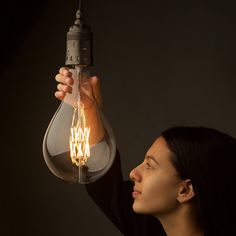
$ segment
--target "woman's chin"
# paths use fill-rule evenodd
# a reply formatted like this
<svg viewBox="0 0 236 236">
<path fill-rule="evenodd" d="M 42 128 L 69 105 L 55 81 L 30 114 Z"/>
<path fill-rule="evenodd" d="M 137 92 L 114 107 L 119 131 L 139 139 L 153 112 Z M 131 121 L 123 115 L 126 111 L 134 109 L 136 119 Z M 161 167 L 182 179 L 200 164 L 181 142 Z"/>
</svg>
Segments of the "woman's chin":
<svg viewBox="0 0 236 236">
<path fill-rule="evenodd" d="M 140 203 L 136 200 L 134 200 L 133 207 L 134 212 L 140 214 L 145 214 L 145 208 L 144 210 Z"/>
</svg>

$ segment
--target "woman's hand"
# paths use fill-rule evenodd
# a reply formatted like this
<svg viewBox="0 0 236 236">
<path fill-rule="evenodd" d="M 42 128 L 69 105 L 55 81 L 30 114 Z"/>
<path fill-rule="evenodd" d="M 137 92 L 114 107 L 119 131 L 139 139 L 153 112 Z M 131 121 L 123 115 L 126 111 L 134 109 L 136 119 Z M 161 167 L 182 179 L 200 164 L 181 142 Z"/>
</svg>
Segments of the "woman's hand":
<svg viewBox="0 0 236 236">
<path fill-rule="evenodd" d="M 102 102 L 100 86 L 98 78 L 99 77 L 93 76 L 92 77 L 86 78 L 81 80 L 79 88 L 80 92 L 80 101 L 84 106 L 84 110 L 86 118 L 86 124 L 90 127 L 90 131 L 91 129 L 89 140 L 91 145 L 98 143 L 102 140 L 105 135 L 105 132 L 98 107 L 101 108 Z M 58 91 L 55 92 L 55 97 L 60 100 L 64 100 L 67 103 L 73 105 L 73 93 L 72 89 L 74 84 L 75 92 L 77 88 L 76 81 L 74 81 L 72 77 L 72 72 L 68 68 L 62 67 L 59 72 L 55 77 L 56 81 L 60 83 L 57 86 Z M 71 96 L 72 94 L 72 100 Z"/>
<path fill-rule="evenodd" d="M 82 80 L 82 82 L 80 86 L 81 90 L 80 89 L 81 95 L 81 99 L 85 101 L 89 99 L 95 100 L 98 106 L 101 108 L 102 104 L 102 99 L 100 86 L 98 77 L 96 76 L 92 76 L 85 80 Z M 64 99 L 67 93 L 70 94 L 72 93 L 72 87 L 74 83 L 74 81 L 72 77 L 72 72 L 70 72 L 68 68 L 62 67 L 61 67 L 58 74 L 55 76 L 55 80 L 60 83 L 57 85 L 57 89 L 58 89 L 55 93 L 55 97 L 60 100 Z"/>
</svg>

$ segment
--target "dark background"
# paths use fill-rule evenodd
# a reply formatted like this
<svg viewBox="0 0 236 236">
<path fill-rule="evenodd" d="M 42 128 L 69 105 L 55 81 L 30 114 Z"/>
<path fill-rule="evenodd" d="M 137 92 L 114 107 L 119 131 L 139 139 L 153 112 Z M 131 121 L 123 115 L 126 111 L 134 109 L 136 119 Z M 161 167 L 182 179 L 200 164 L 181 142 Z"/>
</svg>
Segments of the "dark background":
<svg viewBox="0 0 236 236">
<path fill-rule="evenodd" d="M 236 94 L 235 65 L 236 45 L 236 30 L 235 1 L 175 0 L 164 1 L 154 0 L 119 0 L 85 0 L 84 5 L 85 17 L 94 34 L 94 62 L 97 73 L 101 78 L 104 103 L 104 112 L 113 127 L 122 159 L 122 168 L 126 180 L 130 169 L 140 162 L 148 148 L 161 131 L 174 125 L 208 126 L 236 136 Z M 3 102 L 1 116 L 2 151 L 1 160 L 1 216 L 0 235 L 68 236 L 81 235 L 85 236 L 100 235 L 121 235 L 87 195 L 84 186 L 67 184 L 54 176 L 47 167 L 43 159 L 41 148 L 43 136 L 51 118 L 59 105 L 59 101 L 54 98 L 56 87 L 55 77 L 60 67 L 64 64 L 66 33 L 74 20 L 78 1 L 59 0 L 41 1 L 25 0 L 10 2 L 1 7 L 1 95 Z"/>
</svg>

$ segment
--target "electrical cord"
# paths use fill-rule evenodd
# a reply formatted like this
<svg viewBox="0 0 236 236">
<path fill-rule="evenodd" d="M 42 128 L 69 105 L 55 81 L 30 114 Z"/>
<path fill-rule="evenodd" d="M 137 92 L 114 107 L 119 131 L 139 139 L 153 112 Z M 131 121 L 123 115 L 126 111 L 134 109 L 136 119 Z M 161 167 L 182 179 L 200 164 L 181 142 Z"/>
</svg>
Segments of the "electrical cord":
<svg viewBox="0 0 236 236">
<path fill-rule="evenodd" d="M 81 10 L 82 2 L 82 0 L 78 0 L 79 10 Z"/>
</svg>

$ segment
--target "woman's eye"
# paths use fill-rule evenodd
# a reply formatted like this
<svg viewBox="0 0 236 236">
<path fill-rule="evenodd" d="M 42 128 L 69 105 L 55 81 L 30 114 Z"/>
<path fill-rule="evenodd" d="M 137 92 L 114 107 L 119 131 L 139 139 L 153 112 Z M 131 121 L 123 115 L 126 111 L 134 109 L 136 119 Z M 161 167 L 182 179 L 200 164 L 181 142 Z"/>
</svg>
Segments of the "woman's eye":
<svg viewBox="0 0 236 236">
<path fill-rule="evenodd" d="M 146 164 L 146 168 L 149 169 L 151 168 L 151 166 L 148 162 L 144 163 Z"/>
</svg>

